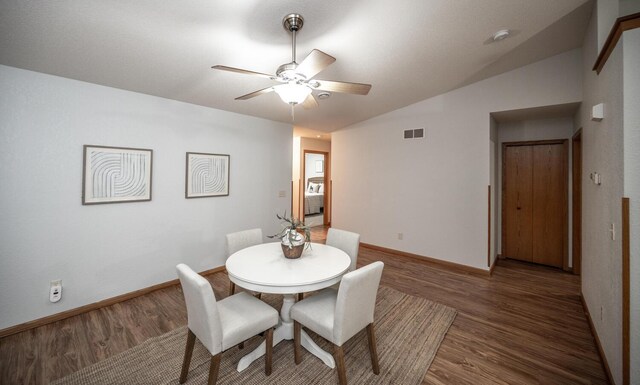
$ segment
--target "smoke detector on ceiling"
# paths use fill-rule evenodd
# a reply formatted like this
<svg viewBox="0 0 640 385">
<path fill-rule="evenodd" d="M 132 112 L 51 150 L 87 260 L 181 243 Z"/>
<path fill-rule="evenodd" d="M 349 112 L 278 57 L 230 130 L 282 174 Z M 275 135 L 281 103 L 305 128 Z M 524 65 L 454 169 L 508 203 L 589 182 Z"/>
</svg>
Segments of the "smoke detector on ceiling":
<svg viewBox="0 0 640 385">
<path fill-rule="evenodd" d="M 498 31 L 492 36 L 493 41 L 500 41 L 505 39 L 510 36 L 511 32 L 509 29 L 503 29 Z"/>
</svg>

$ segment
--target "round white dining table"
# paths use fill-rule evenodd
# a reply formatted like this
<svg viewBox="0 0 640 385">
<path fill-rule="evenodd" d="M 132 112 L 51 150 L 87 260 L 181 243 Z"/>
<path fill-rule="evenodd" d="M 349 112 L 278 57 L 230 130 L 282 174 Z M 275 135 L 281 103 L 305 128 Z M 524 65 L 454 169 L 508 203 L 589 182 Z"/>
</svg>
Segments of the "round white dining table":
<svg viewBox="0 0 640 385">
<path fill-rule="evenodd" d="M 343 275 L 347 272 L 350 265 L 350 258 L 343 250 L 327 245 L 314 243 L 302 253 L 301 257 L 297 259 L 285 259 L 280 242 L 255 245 L 232 254 L 227 260 L 226 267 L 230 280 L 237 285 L 246 289 L 262 293 L 283 294 L 283 303 L 280 312 L 280 321 L 274 332 L 273 339 L 274 346 L 283 340 L 293 340 L 293 321 L 290 316 L 290 310 L 296 299 L 296 294 L 313 291 L 328 287 L 340 281 Z M 335 363 L 332 355 L 322 349 L 302 329 L 301 336 L 301 343 L 303 347 L 323 361 L 328 366 L 334 369 Z M 239 372 L 245 369 L 254 361 L 266 353 L 264 340 L 259 346 L 240 360 L 237 368 Z"/>
</svg>

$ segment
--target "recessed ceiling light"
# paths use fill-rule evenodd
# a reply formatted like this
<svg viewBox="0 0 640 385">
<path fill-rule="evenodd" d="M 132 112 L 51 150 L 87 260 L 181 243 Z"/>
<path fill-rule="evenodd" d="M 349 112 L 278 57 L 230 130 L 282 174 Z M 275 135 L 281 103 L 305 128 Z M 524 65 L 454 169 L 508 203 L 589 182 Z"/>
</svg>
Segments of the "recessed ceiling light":
<svg viewBox="0 0 640 385">
<path fill-rule="evenodd" d="M 326 99 L 330 97 L 332 93 L 328 92 L 325 91 L 323 92 L 318 93 L 318 99 Z"/>
<path fill-rule="evenodd" d="M 503 40 L 510 36 L 511 32 L 509 29 L 504 29 L 496 32 L 493 36 L 493 41 L 498 41 Z"/>
</svg>

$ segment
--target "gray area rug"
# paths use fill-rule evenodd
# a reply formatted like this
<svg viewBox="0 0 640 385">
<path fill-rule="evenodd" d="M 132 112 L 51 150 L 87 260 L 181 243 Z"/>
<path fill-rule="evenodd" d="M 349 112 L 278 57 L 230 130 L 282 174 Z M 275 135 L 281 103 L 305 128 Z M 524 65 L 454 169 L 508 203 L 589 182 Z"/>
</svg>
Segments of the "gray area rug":
<svg viewBox="0 0 640 385">
<path fill-rule="evenodd" d="M 375 328 L 380 366 L 380 375 L 373 374 L 369 355 L 366 332 L 362 331 L 344 345 L 348 384 L 420 384 L 436 354 L 439 347 L 456 315 L 455 309 L 420 298 L 408 295 L 387 287 L 380 287 L 377 299 Z M 186 327 L 182 327 L 158 337 L 152 338 L 133 348 L 53 382 L 58 385 L 123 384 L 177 384 L 182 362 L 186 340 Z M 337 384 L 337 373 L 303 348 L 301 365 L 294 364 L 292 341 L 283 341 L 273 348 L 273 373 L 267 378 L 264 373 L 264 356 L 256 361 L 245 371 L 238 373 L 235 368 L 240 358 L 263 341 L 261 337 L 254 337 L 245 344 L 245 349 L 232 348 L 223 354 L 222 358 L 218 384 Z M 210 355 L 200 343 L 196 342 L 188 378 L 186 384 L 206 384 L 209 369 Z M 324 349 L 330 351 L 328 342 L 310 332 L 311 337 Z M 263 295 L 263 299 L 275 306 L 280 302 L 278 296 Z"/>
</svg>

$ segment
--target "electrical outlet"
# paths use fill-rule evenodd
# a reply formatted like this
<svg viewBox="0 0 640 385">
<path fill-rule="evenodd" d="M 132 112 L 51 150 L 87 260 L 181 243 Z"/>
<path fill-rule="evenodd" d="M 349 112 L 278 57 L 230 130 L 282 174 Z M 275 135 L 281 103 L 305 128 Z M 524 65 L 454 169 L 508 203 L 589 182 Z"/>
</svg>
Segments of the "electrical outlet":
<svg viewBox="0 0 640 385">
<path fill-rule="evenodd" d="M 399 240 L 403 240 L 403 233 L 397 233 L 397 239 Z"/>
<path fill-rule="evenodd" d="M 282 197 L 286 197 L 286 192 L 283 190 L 279 191 L 279 192 L 278 196 L 282 198 Z"/>
<path fill-rule="evenodd" d="M 60 301 L 62 294 L 62 280 L 57 279 L 59 280 L 54 280 L 50 281 L 50 285 L 49 298 L 50 302 L 54 303 Z"/>
</svg>

